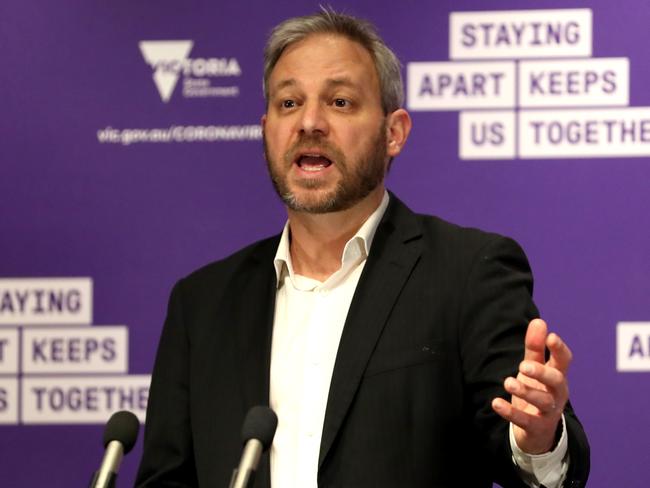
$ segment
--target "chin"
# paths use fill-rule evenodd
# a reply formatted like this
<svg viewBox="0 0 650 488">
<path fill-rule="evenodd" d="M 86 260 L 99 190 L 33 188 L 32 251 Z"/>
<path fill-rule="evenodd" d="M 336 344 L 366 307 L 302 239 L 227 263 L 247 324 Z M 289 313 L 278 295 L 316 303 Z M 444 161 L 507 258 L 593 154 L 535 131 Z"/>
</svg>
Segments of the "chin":
<svg viewBox="0 0 650 488">
<path fill-rule="evenodd" d="M 305 195 L 304 192 L 294 192 L 284 196 L 283 199 L 285 203 L 290 209 L 296 211 L 318 214 L 341 210 L 334 192 L 318 195 Z"/>
</svg>

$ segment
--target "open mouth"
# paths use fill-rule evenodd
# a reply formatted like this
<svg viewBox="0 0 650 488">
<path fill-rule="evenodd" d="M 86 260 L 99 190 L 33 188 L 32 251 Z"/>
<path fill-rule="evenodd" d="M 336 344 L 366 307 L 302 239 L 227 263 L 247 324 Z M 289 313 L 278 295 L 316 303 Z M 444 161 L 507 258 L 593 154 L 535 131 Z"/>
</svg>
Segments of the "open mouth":
<svg viewBox="0 0 650 488">
<path fill-rule="evenodd" d="M 316 172 L 321 171 L 331 165 L 332 161 L 326 157 L 320 154 L 315 153 L 311 154 L 310 153 L 306 153 L 298 156 L 296 160 L 296 164 L 303 170 L 309 172 Z"/>
</svg>

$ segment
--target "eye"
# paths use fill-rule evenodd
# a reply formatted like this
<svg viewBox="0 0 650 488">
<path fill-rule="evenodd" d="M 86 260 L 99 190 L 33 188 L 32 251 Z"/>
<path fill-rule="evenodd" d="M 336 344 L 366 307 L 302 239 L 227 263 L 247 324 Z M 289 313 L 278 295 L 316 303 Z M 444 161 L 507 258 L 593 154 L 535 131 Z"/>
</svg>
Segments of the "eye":
<svg viewBox="0 0 650 488">
<path fill-rule="evenodd" d="M 345 108 L 349 106 L 350 104 L 348 100 L 340 98 L 336 98 L 333 102 L 334 106 L 338 107 L 339 108 Z"/>
<path fill-rule="evenodd" d="M 282 103 L 282 107 L 287 109 L 294 108 L 296 104 L 294 100 L 290 100 L 290 99 L 288 100 L 283 100 Z"/>
</svg>

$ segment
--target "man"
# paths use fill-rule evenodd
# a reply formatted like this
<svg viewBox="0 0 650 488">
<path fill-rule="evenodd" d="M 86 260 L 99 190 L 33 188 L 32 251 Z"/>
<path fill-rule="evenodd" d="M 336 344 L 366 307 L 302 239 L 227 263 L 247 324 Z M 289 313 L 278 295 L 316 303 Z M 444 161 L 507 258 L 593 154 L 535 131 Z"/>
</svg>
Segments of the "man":
<svg viewBox="0 0 650 488">
<path fill-rule="evenodd" d="M 291 487 L 490 487 L 493 480 L 504 486 L 584 486 L 589 468 L 588 443 L 568 401 L 567 373 L 572 353 L 557 335 L 549 334 L 531 299 L 532 279 L 523 251 L 509 239 L 414 214 L 383 188 L 389 165 L 405 145 L 412 122 L 402 107 L 403 93 L 398 61 L 368 23 L 327 10 L 313 16 L 287 20 L 274 29 L 265 52 L 266 114 L 262 117 L 266 158 L 273 183 L 287 208 L 288 222 L 281 236 L 261 241 L 178 282 L 173 292 L 153 374 L 143 457 L 138 480 L 140 486 L 226 486 L 240 451 L 239 430 L 246 411 L 255 404 L 270 404 L 280 419 L 269 457 L 264 459 L 256 486 Z"/>
</svg>

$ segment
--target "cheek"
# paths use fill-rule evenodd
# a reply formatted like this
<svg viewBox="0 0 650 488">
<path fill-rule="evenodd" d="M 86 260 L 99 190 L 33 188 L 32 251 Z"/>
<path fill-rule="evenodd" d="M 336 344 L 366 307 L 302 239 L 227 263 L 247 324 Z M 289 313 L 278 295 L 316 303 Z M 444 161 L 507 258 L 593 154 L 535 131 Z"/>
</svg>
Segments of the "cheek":
<svg viewBox="0 0 650 488">
<path fill-rule="evenodd" d="M 284 127 L 276 125 L 278 124 L 271 125 L 267 123 L 265 130 L 265 136 L 268 149 L 272 152 L 283 151 L 281 152 L 286 152 L 291 136 L 291 132 Z"/>
<path fill-rule="evenodd" d="M 275 161 L 277 161 L 278 151 L 278 145 L 277 136 L 272 132 L 265 130 L 264 135 L 264 140 L 265 150 L 268 156 L 269 156 Z"/>
<path fill-rule="evenodd" d="M 352 154 L 359 155 L 375 149 L 378 141 L 378 134 L 379 128 L 372 126 L 371 126 L 360 129 L 350 130 L 344 134 L 342 141 L 343 145 L 343 150 Z"/>
</svg>

